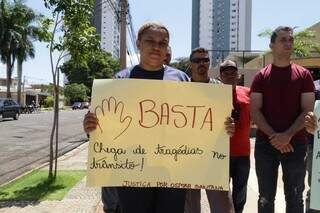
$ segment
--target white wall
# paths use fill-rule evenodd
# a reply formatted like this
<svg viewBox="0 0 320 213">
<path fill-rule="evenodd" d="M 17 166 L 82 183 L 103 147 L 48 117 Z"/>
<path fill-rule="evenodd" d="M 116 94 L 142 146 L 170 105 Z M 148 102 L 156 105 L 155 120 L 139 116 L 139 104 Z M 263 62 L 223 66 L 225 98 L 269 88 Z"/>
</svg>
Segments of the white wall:
<svg viewBox="0 0 320 213">
<path fill-rule="evenodd" d="M 199 34 L 199 44 L 200 46 L 208 49 L 212 49 L 212 4 L 212 0 L 200 0 L 200 7 Z"/>
<path fill-rule="evenodd" d="M 115 14 L 112 9 L 109 5 L 107 1 L 103 1 L 102 9 L 101 36 L 101 48 L 108 52 L 109 52 L 114 55 L 112 56 L 118 57 L 115 55 L 116 49 L 117 48 L 119 48 L 119 39 L 116 37 L 119 36 L 119 30 L 117 25 L 116 24 L 117 22 Z"/>
<path fill-rule="evenodd" d="M 239 18 L 239 49 L 244 50 L 250 50 L 251 48 L 251 24 L 252 4 L 252 0 L 248 0 L 242 1 L 244 0 L 239 0 L 240 11 Z"/>
</svg>

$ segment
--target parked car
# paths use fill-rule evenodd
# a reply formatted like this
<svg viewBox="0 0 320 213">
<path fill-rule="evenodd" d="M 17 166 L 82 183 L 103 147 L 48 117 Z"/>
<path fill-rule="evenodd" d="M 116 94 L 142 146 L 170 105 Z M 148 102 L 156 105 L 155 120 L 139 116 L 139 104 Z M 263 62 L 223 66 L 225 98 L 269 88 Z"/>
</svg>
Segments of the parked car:
<svg viewBox="0 0 320 213">
<path fill-rule="evenodd" d="M 2 120 L 2 118 L 13 118 L 14 120 L 18 120 L 19 118 L 21 107 L 18 103 L 11 99 L 4 98 L 0 98 L 0 120 Z"/>
<path fill-rule="evenodd" d="M 74 102 L 72 106 L 73 111 L 74 110 L 78 109 L 82 109 L 82 105 L 81 102 Z"/>
<path fill-rule="evenodd" d="M 85 109 L 89 109 L 90 105 L 90 103 L 88 102 L 82 102 L 82 108 Z"/>
</svg>

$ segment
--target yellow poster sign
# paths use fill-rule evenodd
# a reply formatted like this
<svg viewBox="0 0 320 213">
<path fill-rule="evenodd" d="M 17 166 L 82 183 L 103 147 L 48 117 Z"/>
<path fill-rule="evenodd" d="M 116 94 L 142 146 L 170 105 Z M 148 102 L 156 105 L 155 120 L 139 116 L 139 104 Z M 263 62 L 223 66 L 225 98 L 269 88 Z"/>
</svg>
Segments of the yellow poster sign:
<svg viewBox="0 0 320 213">
<path fill-rule="evenodd" d="M 145 187 L 194 188 L 202 188 L 220 190 L 228 190 L 229 182 L 229 137 L 226 133 L 224 126 L 225 119 L 230 115 L 232 107 L 232 86 L 198 83 L 150 80 L 124 79 L 117 80 L 95 80 L 93 86 L 92 107 L 91 111 L 96 114 L 99 122 L 98 128 L 90 136 L 87 176 L 87 185 L 92 186 L 122 186 Z"/>
</svg>

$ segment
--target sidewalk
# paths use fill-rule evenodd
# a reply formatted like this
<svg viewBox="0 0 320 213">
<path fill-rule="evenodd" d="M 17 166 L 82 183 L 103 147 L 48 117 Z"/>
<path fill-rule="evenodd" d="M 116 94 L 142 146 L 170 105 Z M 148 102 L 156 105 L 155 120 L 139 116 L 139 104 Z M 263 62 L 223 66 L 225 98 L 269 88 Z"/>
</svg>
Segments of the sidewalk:
<svg viewBox="0 0 320 213">
<path fill-rule="evenodd" d="M 64 199 L 60 201 L 27 202 L 12 202 L 0 203 L 0 212 L 11 213 L 20 213 L 24 212 L 33 213 L 80 213 L 103 213 L 100 197 L 100 188 L 90 188 L 85 186 L 85 178 L 84 178 L 70 190 Z M 84 144 L 59 158 L 58 163 L 58 170 L 86 170 L 87 153 L 88 143 L 84 143 Z M 254 166 L 254 160 L 253 155 L 254 141 L 251 142 L 251 166 L 250 175 L 248 183 L 248 187 L 247 200 L 244 213 L 257 213 L 258 186 Z M 277 193 L 275 204 L 276 213 L 281 213 L 285 212 L 285 204 L 282 180 L 282 173 L 280 168 L 279 173 Z M 202 213 L 210 213 L 208 202 L 204 190 L 202 190 L 202 196 L 201 203 Z M 41 169 L 48 169 L 45 167 Z"/>
<path fill-rule="evenodd" d="M 80 182 L 75 185 L 67 194 L 63 200 L 59 201 L 28 202 L 10 202 L 0 203 L 0 212 L 9 213 L 95 213 L 97 207 L 100 200 L 100 188 L 92 188 L 86 187 L 86 178 L 83 178 Z M 87 153 L 88 143 L 85 143 L 68 153 L 62 156 L 58 160 L 58 170 L 86 170 Z M 41 168 L 44 170 L 48 170 L 48 166 Z"/>
</svg>

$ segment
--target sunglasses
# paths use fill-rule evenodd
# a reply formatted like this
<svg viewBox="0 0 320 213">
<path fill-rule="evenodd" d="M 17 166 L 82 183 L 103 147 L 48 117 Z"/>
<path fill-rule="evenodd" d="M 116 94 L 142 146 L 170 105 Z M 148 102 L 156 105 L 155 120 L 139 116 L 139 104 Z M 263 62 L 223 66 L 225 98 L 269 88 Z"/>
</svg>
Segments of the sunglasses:
<svg viewBox="0 0 320 213">
<path fill-rule="evenodd" d="M 193 63 L 202 63 L 200 62 L 204 63 L 207 63 L 211 60 L 207 57 L 203 58 L 192 58 L 190 61 Z"/>
</svg>

